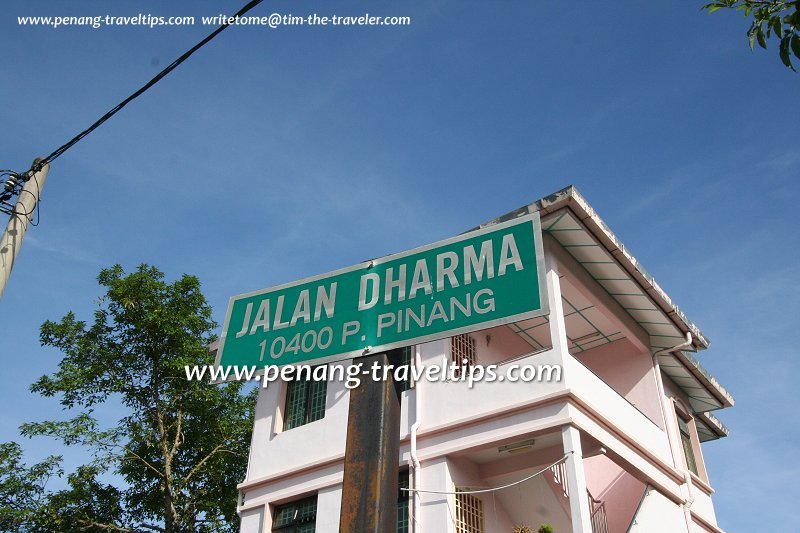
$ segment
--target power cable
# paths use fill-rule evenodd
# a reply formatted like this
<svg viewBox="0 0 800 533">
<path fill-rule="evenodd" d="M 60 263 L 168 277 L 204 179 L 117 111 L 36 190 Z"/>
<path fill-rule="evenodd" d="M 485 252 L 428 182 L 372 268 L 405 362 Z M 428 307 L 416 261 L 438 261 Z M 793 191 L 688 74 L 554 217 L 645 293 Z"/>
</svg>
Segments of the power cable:
<svg viewBox="0 0 800 533">
<path fill-rule="evenodd" d="M 154 85 L 229 26 L 239 17 L 243 15 L 262 2 L 264 0 L 252 0 L 231 17 L 226 20 L 223 24 L 201 41 L 170 64 L 139 89 L 114 107 L 86 129 L 58 148 L 49 155 L 37 163 L 32 170 L 38 171 L 45 165 L 53 161 L 58 157 L 96 129 L 115 114 Z"/>
<path fill-rule="evenodd" d="M 519 480 L 497 487 L 493 487 L 484 489 L 476 490 L 443 491 L 402 488 L 399 490 L 403 491 L 430 494 L 450 495 L 465 494 L 478 494 L 498 491 L 518 485 L 527 481 L 543 473 L 549 469 L 567 460 L 567 459 L 572 452 L 567 452 L 563 457 L 546 467 L 531 475 Z"/>
</svg>

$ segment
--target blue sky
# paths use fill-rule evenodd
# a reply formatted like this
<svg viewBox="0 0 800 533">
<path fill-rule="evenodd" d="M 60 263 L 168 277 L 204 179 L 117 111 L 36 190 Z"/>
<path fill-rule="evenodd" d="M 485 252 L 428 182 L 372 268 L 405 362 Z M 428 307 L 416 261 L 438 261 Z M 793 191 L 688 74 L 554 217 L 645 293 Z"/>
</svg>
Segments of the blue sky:
<svg viewBox="0 0 800 533">
<path fill-rule="evenodd" d="M 796 124 L 800 76 L 782 67 L 774 43 L 768 52 L 748 51 L 745 20 L 733 13 L 701 13 L 702 1 L 534 2 L 451 1 L 379 2 L 283 1 L 264 2 L 254 14 L 410 15 L 412 26 L 388 28 L 231 27 L 151 90 L 53 163 L 44 192 L 41 225 L 30 231 L 0 307 L 4 370 L 0 376 L 0 441 L 20 440 L 16 429 L 22 422 L 63 416 L 56 401 L 32 396 L 26 388 L 41 374 L 54 371 L 61 355 L 38 345 L 38 326 L 71 310 L 88 320 L 101 291 L 94 280 L 100 269 L 118 262 L 130 270 L 142 262 L 159 266 L 171 280 L 185 272 L 198 275 L 221 323 L 229 296 L 305 277 L 446 238 L 573 183 L 713 344 L 699 360 L 735 395 L 738 405 L 717 415 L 732 429 L 731 437 L 704 446 L 719 522 L 727 531 L 791 531 L 800 521 L 798 478 L 797 352 L 800 234 L 796 220 L 800 179 Z M 235 12 L 245 1 L 4 1 L 1 18 L 0 168 L 23 169 L 73 136 L 211 31 L 211 27 L 157 28 L 19 28 L 17 15 L 211 15 Z M 30 461 L 59 450 L 52 440 L 23 440 Z M 68 464 L 81 463 L 74 452 Z"/>
</svg>

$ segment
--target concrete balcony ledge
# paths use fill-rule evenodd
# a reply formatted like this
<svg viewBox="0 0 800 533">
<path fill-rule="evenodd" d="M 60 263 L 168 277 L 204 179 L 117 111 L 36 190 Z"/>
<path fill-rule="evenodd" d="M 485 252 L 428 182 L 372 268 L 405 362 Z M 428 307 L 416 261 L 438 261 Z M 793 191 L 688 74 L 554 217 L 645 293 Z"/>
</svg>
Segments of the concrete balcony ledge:
<svg viewBox="0 0 800 533">
<path fill-rule="evenodd" d="M 504 374 L 510 365 L 561 368 L 560 380 L 526 382 L 518 381 L 476 382 L 471 388 L 466 381 L 429 382 L 423 379 L 412 389 L 403 393 L 400 439 L 407 444 L 415 417 L 416 403 L 420 401 L 421 426 L 419 432 L 422 456 L 433 457 L 450 450 L 478 445 L 481 438 L 488 438 L 493 429 L 518 419 L 523 426 L 504 428 L 510 435 L 524 427 L 536 431 L 570 422 L 572 416 L 566 406 L 572 403 L 587 414 L 595 413 L 613 425 L 617 433 L 625 435 L 630 446 L 641 450 L 665 464 L 671 461 L 665 433 L 651 420 L 571 355 L 548 350 L 500 363 L 496 370 L 499 375 Z M 253 447 L 247 482 L 285 476 L 339 462 L 343 456 L 347 422 L 348 390 L 330 382 L 328 403 L 325 418 L 288 431 L 275 433 L 272 413 L 258 421 L 253 441 L 261 444 Z M 423 365 L 437 364 L 443 356 L 440 351 L 437 356 L 425 357 Z M 434 444 L 446 440 L 447 446 Z"/>
<path fill-rule="evenodd" d="M 482 381 L 474 383 L 471 388 L 467 381 L 436 382 L 420 381 L 416 388 L 421 397 L 421 433 L 429 433 L 446 428 L 471 423 L 476 419 L 500 415 L 559 396 L 567 390 L 561 358 L 557 352 L 551 350 L 516 359 L 512 362 L 500 364 L 496 370 L 498 375 L 503 375 L 512 363 L 521 367 L 529 365 L 536 368 L 559 367 L 561 380 L 524 382 L 496 381 L 492 382 Z"/>
<path fill-rule="evenodd" d="M 474 424 L 485 419 L 504 416 L 571 396 L 578 398 L 605 419 L 614 421 L 615 427 L 664 462 L 670 462 L 670 452 L 664 431 L 626 399 L 569 354 L 560 354 L 553 349 L 514 360 L 513 364 L 539 366 L 561 366 L 561 379 L 557 381 L 511 382 L 478 382 L 470 389 L 468 383 L 459 381 L 442 383 L 421 382 L 418 386 L 422 397 L 420 434 L 427 435 Z M 505 372 L 505 364 L 498 367 L 498 373 Z"/>
<path fill-rule="evenodd" d="M 671 454 L 666 434 L 659 426 L 581 363 L 570 356 L 564 358 L 564 373 L 568 388 L 594 411 L 600 414 L 605 418 L 613 421 L 615 426 L 624 434 L 637 442 L 648 451 L 666 463 L 671 463 Z"/>
</svg>

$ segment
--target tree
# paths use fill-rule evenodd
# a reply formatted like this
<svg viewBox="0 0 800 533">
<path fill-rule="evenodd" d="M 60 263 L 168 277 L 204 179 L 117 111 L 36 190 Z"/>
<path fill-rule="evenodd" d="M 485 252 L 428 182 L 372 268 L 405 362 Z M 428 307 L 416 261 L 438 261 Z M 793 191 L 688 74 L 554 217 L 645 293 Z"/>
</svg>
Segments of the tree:
<svg viewBox="0 0 800 533">
<path fill-rule="evenodd" d="M 792 64 L 792 54 L 800 60 L 800 0 L 781 1 L 777 0 L 717 0 L 703 6 L 710 14 L 722 8 L 743 11 L 745 17 L 752 17 L 752 21 L 747 33 L 752 50 L 756 41 L 761 48 L 767 49 L 767 41 L 771 36 L 779 39 L 779 57 L 786 67 L 795 70 Z"/>
<path fill-rule="evenodd" d="M 50 456 L 43 461 L 31 467 L 27 467 L 22 460 L 22 449 L 16 442 L 0 443 L 0 531 L 25 531 L 33 529 L 33 525 L 46 501 L 46 484 L 51 477 L 62 473 L 59 466 L 61 458 L 57 456 Z"/>
<path fill-rule="evenodd" d="M 91 325 L 79 320 L 70 311 L 59 323 L 47 321 L 41 328 L 41 344 L 58 348 L 64 355 L 56 374 L 43 376 L 30 387 L 32 391 L 48 397 L 58 397 L 65 408 L 81 410 L 72 420 L 39 422 L 22 425 L 23 436 L 46 435 L 60 439 L 65 445 L 83 445 L 93 452 L 93 461 L 69 477 L 70 489 L 50 494 L 43 513 L 58 531 L 111 531 L 126 532 L 159 531 L 167 533 L 235 531 L 237 527 L 236 505 L 237 493 L 236 484 L 244 477 L 254 406 L 253 394 L 243 395 L 241 382 L 216 385 L 186 379 L 183 365 L 212 364 L 213 355 L 207 350 L 217 325 L 211 318 L 211 309 L 201 293 L 198 278 L 186 275 L 173 283 L 167 283 L 159 269 L 145 265 L 127 275 L 119 265 L 101 271 L 97 281 L 106 288 Z M 114 426 L 102 428 L 92 414 L 93 408 L 110 400 L 118 400 L 128 412 Z M 126 482 L 117 488 L 97 481 L 98 474 L 111 470 Z"/>
<path fill-rule="evenodd" d="M 123 495 L 119 489 L 109 484 L 101 484 L 95 477 L 101 473 L 99 466 L 83 466 L 68 476 L 69 489 L 62 490 L 48 495 L 29 527 L 30 533 L 43 533 L 57 531 L 64 533 L 100 533 L 117 530 L 108 527 L 112 525 L 117 527 L 125 521 L 122 499 Z"/>
</svg>

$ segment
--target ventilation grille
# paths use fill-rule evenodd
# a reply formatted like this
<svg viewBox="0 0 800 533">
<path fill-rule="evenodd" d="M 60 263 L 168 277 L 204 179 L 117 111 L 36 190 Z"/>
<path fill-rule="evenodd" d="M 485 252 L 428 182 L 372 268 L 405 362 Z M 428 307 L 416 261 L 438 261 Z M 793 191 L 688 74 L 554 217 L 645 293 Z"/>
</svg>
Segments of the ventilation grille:
<svg viewBox="0 0 800 533">
<path fill-rule="evenodd" d="M 456 533 L 484 533 L 484 522 L 483 503 L 481 499 L 471 494 L 459 493 L 460 489 L 456 488 Z"/>
<path fill-rule="evenodd" d="M 475 340 L 469 335 L 464 334 L 451 337 L 451 360 L 457 367 L 459 376 L 468 368 L 476 363 L 476 357 Z"/>
</svg>

